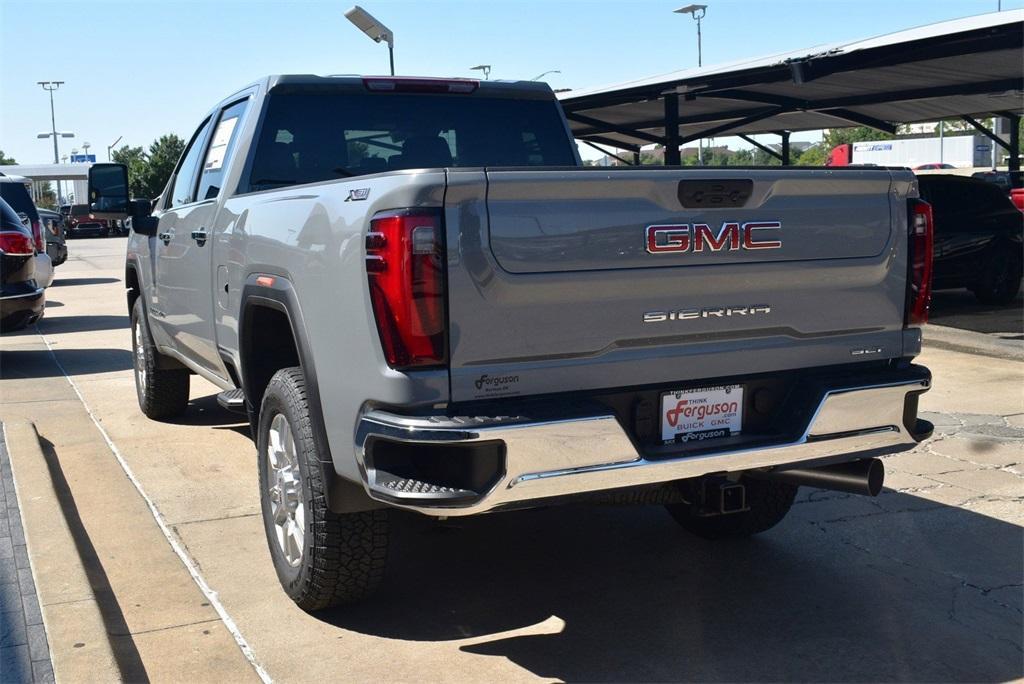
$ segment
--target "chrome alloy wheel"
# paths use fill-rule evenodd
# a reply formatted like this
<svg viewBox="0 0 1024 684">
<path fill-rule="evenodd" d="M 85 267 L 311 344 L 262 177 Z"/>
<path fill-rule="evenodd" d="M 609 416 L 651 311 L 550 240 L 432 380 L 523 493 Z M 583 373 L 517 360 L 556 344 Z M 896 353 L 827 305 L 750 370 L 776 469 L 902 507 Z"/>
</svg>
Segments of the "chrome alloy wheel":
<svg viewBox="0 0 1024 684">
<path fill-rule="evenodd" d="M 284 414 L 277 413 L 271 421 L 267 446 L 267 482 L 270 511 L 275 528 L 278 545 L 290 567 L 297 567 L 302 559 L 305 528 L 305 512 L 302 494 L 302 485 L 295 440 L 289 423 Z"/>
<path fill-rule="evenodd" d="M 135 341 L 135 370 L 138 386 L 141 394 L 144 396 L 147 388 L 147 376 L 144 345 L 141 326 L 141 321 L 137 320 L 135 324 Z"/>
</svg>

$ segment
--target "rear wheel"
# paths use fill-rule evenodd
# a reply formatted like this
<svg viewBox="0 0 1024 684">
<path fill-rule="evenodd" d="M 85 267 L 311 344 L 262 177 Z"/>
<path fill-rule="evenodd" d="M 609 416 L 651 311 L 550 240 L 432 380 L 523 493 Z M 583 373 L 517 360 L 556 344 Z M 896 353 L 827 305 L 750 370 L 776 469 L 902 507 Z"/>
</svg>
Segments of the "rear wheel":
<svg viewBox="0 0 1024 684">
<path fill-rule="evenodd" d="M 276 371 L 264 393 L 259 415 L 257 438 L 261 508 L 269 548 L 281 586 L 298 606 L 309 612 L 363 599 L 375 590 L 383 575 L 388 541 L 388 510 L 378 510 L 341 514 L 332 513 L 327 504 L 327 480 L 324 469 L 334 466 L 321 463 L 312 425 L 304 378 L 300 368 L 289 368 Z"/>
<path fill-rule="evenodd" d="M 984 303 L 1005 305 L 1014 301 L 1021 287 L 1022 272 L 1024 268 L 1024 261 L 1019 248 L 1009 245 L 1005 245 L 993 254 L 984 267 L 978 282 L 971 288 L 976 297 L 980 302 Z"/>
<path fill-rule="evenodd" d="M 164 420 L 181 415 L 187 408 L 189 396 L 190 374 L 186 368 L 162 368 L 166 363 L 152 341 L 141 300 L 137 299 L 133 305 L 131 318 L 135 383 L 140 408 L 147 417 L 157 420 Z"/>
<path fill-rule="evenodd" d="M 675 520 L 686 530 L 706 539 L 732 538 L 751 536 L 765 531 L 780 523 L 790 510 L 799 487 L 795 485 L 744 478 L 746 506 L 750 509 L 743 512 L 706 516 L 699 515 L 693 504 L 670 504 L 665 507 Z"/>
</svg>

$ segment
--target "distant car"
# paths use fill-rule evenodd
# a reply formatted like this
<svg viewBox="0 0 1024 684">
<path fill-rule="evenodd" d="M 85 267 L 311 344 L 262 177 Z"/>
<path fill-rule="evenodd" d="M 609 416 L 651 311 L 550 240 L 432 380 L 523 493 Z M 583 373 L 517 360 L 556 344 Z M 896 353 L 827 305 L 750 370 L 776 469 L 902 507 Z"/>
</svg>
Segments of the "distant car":
<svg viewBox="0 0 1024 684">
<path fill-rule="evenodd" d="M 972 174 L 973 177 L 996 185 L 1009 193 L 1012 189 L 1024 187 L 1024 172 L 1018 171 L 1013 172 L 998 170 L 993 170 L 989 171 L 983 171 Z"/>
<path fill-rule="evenodd" d="M 36 262 L 35 275 L 36 281 L 44 287 L 49 287 L 53 279 L 53 265 L 50 257 L 47 253 L 46 242 L 43 233 L 43 229 L 37 209 L 29 191 L 31 183 L 27 178 L 16 176 L 2 176 L 0 180 L 0 195 L 14 210 L 21 220 L 31 231 L 36 252 L 35 257 Z"/>
<path fill-rule="evenodd" d="M 914 167 L 913 170 L 929 170 L 952 169 L 957 168 L 952 165 L 947 163 L 929 163 L 920 165 Z"/>
<path fill-rule="evenodd" d="M 46 243 L 46 251 L 50 256 L 54 266 L 59 266 L 65 262 L 68 255 L 65 237 L 64 219 L 59 212 L 46 209 L 37 209 L 43 226 L 43 231 Z"/>
<path fill-rule="evenodd" d="M 18 213 L 4 200 L 0 198 L 0 331 L 16 330 L 36 322 L 43 314 L 45 303 L 44 288 L 35 280 L 36 250 L 35 242 L 31 229 L 25 225 Z"/>
<path fill-rule="evenodd" d="M 951 175 L 925 175 L 917 178 L 922 198 L 932 205 L 934 218 L 934 250 L 933 285 L 934 289 L 965 287 L 971 290 L 980 301 L 985 303 L 1008 304 L 1014 300 L 1020 288 L 1024 264 L 1022 235 L 1024 216 L 1012 203 L 1006 193 L 997 186 L 978 179 Z"/>
<path fill-rule="evenodd" d="M 89 205 L 79 204 L 70 207 L 66 233 L 68 237 L 96 237 L 110 234 L 109 224 L 106 220 L 98 219 L 91 213 Z"/>
</svg>

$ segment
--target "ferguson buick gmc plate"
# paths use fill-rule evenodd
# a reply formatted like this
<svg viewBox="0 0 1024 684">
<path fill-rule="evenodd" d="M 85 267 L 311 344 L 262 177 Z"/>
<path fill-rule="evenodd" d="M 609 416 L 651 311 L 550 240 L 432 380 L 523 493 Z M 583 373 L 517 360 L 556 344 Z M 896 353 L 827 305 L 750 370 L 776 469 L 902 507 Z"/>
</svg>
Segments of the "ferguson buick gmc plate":
<svg viewBox="0 0 1024 684">
<path fill-rule="evenodd" d="M 662 441 L 666 443 L 700 441 L 730 436 L 741 433 L 743 401 L 743 387 L 739 385 L 673 391 L 662 395 L 661 410 Z"/>
</svg>

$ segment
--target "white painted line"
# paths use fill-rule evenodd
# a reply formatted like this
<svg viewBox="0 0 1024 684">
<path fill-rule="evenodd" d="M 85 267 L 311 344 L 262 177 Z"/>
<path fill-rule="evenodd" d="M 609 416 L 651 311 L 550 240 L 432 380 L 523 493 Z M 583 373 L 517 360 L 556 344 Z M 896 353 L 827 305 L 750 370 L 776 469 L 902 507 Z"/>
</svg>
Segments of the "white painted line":
<svg viewBox="0 0 1024 684">
<path fill-rule="evenodd" d="M 52 358 L 67 380 L 129 480 L 148 506 L 164 537 L 182 562 L 201 591 L 215 610 L 239 647 L 243 655 L 265 684 L 271 684 L 273 680 L 262 666 L 257 662 L 254 652 L 221 602 L 217 594 L 207 583 L 194 560 L 176 539 L 159 510 L 143 488 L 117 447 L 95 415 L 74 381 L 60 362 L 46 336 L 36 326 L 36 331 L 44 342 Z"/>
</svg>

